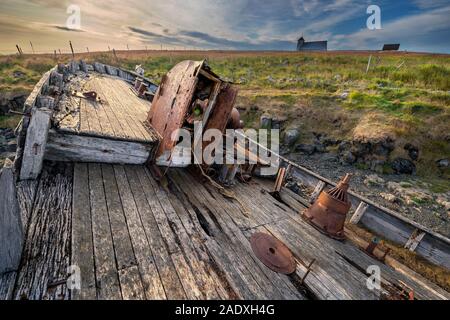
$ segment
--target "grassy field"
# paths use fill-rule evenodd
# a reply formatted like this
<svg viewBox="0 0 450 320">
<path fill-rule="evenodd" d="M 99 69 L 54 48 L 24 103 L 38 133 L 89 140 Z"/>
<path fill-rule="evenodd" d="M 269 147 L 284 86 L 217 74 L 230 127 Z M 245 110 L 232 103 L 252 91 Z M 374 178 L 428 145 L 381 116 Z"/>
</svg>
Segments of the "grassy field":
<svg viewBox="0 0 450 320">
<path fill-rule="evenodd" d="M 438 171 L 434 160 L 450 157 L 450 56 L 408 53 L 340 52 L 318 53 L 274 52 L 240 52 L 218 51 L 199 52 L 179 51 L 120 51 L 115 58 L 112 53 L 79 54 L 77 58 L 98 61 L 131 69 L 137 64 L 141 64 L 146 71 L 146 75 L 157 83 L 166 72 L 179 61 L 187 59 L 207 59 L 213 70 L 223 78 L 237 84 L 240 90 L 238 105 L 243 111 L 243 116 L 248 127 L 257 126 L 261 115 L 266 113 L 286 120 L 286 127 L 298 127 L 302 134 L 300 140 L 306 142 L 312 139 L 314 132 L 321 132 L 340 139 L 350 139 L 361 136 L 368 139 L 377 139 L 389 136 L 394 138 L 398 146 L 394 151 L 394 155 L 404 155 L 403 145 L 407 142 L 417 145 L 421 151 L 418 163 L 418 174 L 442 186 L 441 190 L 449 190 L 449 173 Z M 51 55 L 22 56 L 0 56 L 0 91 L 30 91 L 42 74 L 57 62 L 66 62 L 72 57 L 65 55 L 56 59 Z M 370 69 L 366 72 L 369 55 L 372 55 Z M 434 180 L 439 174 L 444 181 Z"/>
</svg>

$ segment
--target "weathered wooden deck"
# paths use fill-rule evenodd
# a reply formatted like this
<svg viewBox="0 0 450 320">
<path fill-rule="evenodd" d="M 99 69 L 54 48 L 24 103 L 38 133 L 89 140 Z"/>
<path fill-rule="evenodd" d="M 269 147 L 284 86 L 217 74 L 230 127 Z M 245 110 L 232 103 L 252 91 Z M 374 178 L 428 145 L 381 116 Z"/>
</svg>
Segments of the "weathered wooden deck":
<svg viewBox="0 0 450 320">
<path fill-rule="evenodd" d="M 151 103 L 138 97 L 130 84 L 118 77 L 95 73 L 79 73 L 67 84 L 66 93 L 62 95 L 55 109 L 52 120 L 53 125 L 49 132 L 45 158 L 49 160 L 64 161 L 87 161 L 113 163 L 131 163 L 138 164 L 146 162 L 151 155 L 152 151 L 159 141 L 158 133 L 144 123 L 145 122 Z M 94 101 L 74 96 L 70 92 L 74 90 L 80 93 L 91 91 L 97 92 L 100 101 Z"/>
<path fill-rule="evenodd" d="M 21 185 L 22 204 L 31 215 L 20 271 L 0 276 L 0 298 L 59 299 L 307 299 L 379 299 L 379 293 L 367 289 L 365 269 L 370 265 L 379 265 L 384 286 L 399 286 L 400 280 L 413 289 L 417 299 L 440 299 L 449 297 L 448 293 L 434 285 L 419 283 L 372 258 L 348 241 L 340 242 L 328 238 L 303 221 L 297 212 L 304 208 L 303 200 L 288 190 L 282 190 L 283 203 L 266 193 L 273 184 L 255 178 L 250 184 L 239 183 L 231 189 L 238 200 L 227 197 L 209 184 L 181 169 L 169 169 L 167 186 L 162 186 L 155 181 L 146 167 L 89 163 L 63 164 L 52 165 L 47 162 L 34 195 Z M 252 253 L 248 238 L 257 231 L 270 233 L 285 243 L 293 252 L 298 262 L 296 273 L 290 276 L 275 273 L 263 265 Z M 67 290 L 67 268 L 76 264 L 81 270 L 81 290 Z M 302 264 L 307 264 L 313 259 L 317 259 L 303 285 L 300 280 L 306 269 Z"/>
</svg>

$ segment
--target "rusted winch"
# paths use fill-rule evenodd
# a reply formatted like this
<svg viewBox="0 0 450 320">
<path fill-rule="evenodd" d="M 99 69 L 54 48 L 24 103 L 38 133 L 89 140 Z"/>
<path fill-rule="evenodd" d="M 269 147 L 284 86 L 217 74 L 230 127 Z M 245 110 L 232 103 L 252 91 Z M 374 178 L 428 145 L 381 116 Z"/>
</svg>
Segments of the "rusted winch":
<svg viewBox="0 0 450 320">
<path fill-rule="evenodd" d="M 344 230 L 344 226 L 346 215 L 350 209 L 351 205 L 350 200 L 349 202 L 347 192 L 349 185 L 350 175 L 346 173 L 346 176 L 339 182 L 337 186 L 327 191 L 322 191 L 318 198 L 311 207 L 304 212 L 304 217 L 315 227 L 332 238 L 340 240 L 345 239 Z"/>
</svg>

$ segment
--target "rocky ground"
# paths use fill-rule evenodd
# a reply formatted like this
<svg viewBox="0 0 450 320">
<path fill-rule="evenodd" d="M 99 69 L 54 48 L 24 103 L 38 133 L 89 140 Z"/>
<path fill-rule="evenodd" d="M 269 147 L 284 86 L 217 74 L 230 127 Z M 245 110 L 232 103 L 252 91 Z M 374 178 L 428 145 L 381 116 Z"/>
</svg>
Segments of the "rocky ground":
<svg viewBox="0 0 450 320">
<path fill-rule="evenodd" d="M 14 160 L 16 148 L 17 147 L 16 138 L 14 134 L 14 130 L 9 128 L 0 128 L 0 168 L 3 167 L 4 160 L 7 158 L 11 159 L 9 160 Z"/>
<path fill-rule="evenodd" d="M 370 170 L 356 168 L 354 165 L 347 164 L 340 159 L 337 155 L 330 153 L 321 153 L 307 154 L 304 152 L 287 153 L 287 157 L 305 167 L 333 181 L 337 181 L 347 173 L 352 173 L 350 188 L 354 191 L 388 208 L 392 209 L 413 220 L 429 228 L 446 236 L 450 236 L 450 191 L 443 193 L 435 193 L 431 192 L 426 184 L 420 178 L 406 174 L 386 174 L 376 173 Z"/>
</svg>

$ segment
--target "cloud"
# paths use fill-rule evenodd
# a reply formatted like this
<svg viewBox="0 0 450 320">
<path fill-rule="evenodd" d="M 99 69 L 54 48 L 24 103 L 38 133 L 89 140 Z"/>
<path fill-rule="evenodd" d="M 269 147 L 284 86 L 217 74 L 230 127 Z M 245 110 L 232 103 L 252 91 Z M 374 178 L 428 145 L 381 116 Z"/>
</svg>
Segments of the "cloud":
<svg viewBox="0 0 450 320">
<path fill-rule="evenodd" d="M 80 29 L 75 29 L 66 27 L 66 26 L 55 25 L 53 26 L 52 27 L 58 30 L 73 32 L 85 32 L 84 30 Z"/>
<path fill-rule="evenodd" d="M 302 33 L 307 40 L 329 40 L 329 49 L 354 49 L 377 48 L 384 42 L 400 42 L 402 47 L 411 50 L 434 50 L 450 52 L 450 44 L 437 38 L 447 36 L 450 28 L 444 13 L 448 14 L 448 0 L 415 0 L 411 1 L 401 0 L 395 2 L 384 0 L 377 1 L 382 9 L 382 17 L 383 30 L 372 31 L 364 29 L 367 16 L 366 9 L 370 1 L 366 0 L 287 0 L 270 1 L 250 0 L 151 0 L 130 0 L 126 1 L 100 0 L 76 0 L 81 9 L 81 25 L 83 32 L 73 32 L 70 36 L 85 45 L 103 47 L 113 43 L 120 46 L 136 47 L 153 44 L 158 47 L 162 44 L 187 47 L 248 50 L 294 50 L 297 39 Z M 38 43 L 40 38 L 51 44 L 52 37 L 67 40 L 69 31 L 75 31 L 64 27 L 68 14 L 66 10 L 72 0 L 1 0 L 0 5 L 0 16 L 8 16 L 8 25 L 2 20 L 0 24 L 0 40 L 6 37 L 27 40 L 31 33 Z M 13 40 L 8 42 L 0 41 L 0 51 L 3 46 L 10 48 Z M 13 20 L 20 22 L 12 25 Z"/>
<path fill-rule="evenodd" d="M 383 43 L 400 43 L 403 49 L 407 48 L 410 50 L 427 51 L 427 48 L 431 48 L 435 51 L 443 51 L 448 50 L 445 39 L 450 39 L 450 21 L 448 18 L 450 14 L 450 6 L 437 9 L 414 15 L 407 16 L 382 25 L 382 30 L 374 30 L 362 29 L 351 34 L 341 34 L 333 36 L 332 43 L 335 47 L 342 49 L 346 48 L 357 49 L 380 49 Z"/>
</svg>

